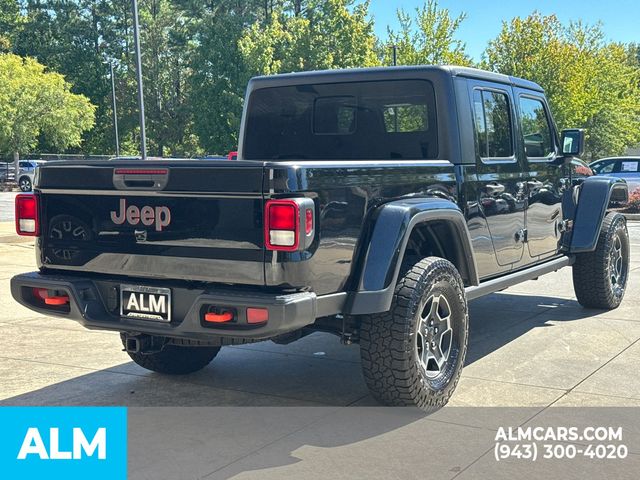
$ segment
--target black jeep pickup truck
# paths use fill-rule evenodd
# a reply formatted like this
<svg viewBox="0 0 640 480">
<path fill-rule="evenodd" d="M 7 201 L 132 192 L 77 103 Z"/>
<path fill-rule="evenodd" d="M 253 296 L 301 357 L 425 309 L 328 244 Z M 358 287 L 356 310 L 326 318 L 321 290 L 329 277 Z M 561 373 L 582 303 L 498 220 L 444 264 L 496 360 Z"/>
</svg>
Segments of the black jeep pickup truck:
<svg viewBox="0 0 640 480">
<path fill-rule="evenodd" d="M 19 234 L 35 236 L 38 272 L 15 276 L 10 283 L 14 299 L 37 312 L 69 318 L 90 328 L 120 331 L 125 349 L 137 364 L 160 373 L 185 374 L 205 367 L 223 346 L 265 340 L 288 343 L 317 330 L 335 333 L 346 343 L 360 343 L 363 374 L 373 395 L 383 404 L 414 405 L 428 411 L 446 404 L 460 377 L 468 342 L 467 301 L 571 265 L 577 299 L 585 307 L 615 309 L 623 299 L 629 270 L 629 241 L 624 217 L 609 210 L 611 204 L 627 200 L 627 185 L 620 179 L 579 175 L 573 166 L 585 140 L 582 130 L 556 131 L 542 88 L 530 81 L 468 68 L 428 66 L 314 72 L 255 78 L 248 85 L 237 161 L 163 159 L 49 163 L 38 170 L 33 194 L 17 196 L 16 221 Z"/>
</svg>

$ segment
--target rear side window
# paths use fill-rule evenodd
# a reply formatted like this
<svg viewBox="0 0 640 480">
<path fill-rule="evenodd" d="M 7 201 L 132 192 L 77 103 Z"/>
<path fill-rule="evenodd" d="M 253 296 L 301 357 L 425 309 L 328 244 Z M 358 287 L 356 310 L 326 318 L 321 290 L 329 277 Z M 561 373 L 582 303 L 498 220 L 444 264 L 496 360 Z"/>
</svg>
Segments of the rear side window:
<svg viewBox="0 0 640 480">
<path fill-rule="evenodd" d="M 637 173 L 638 171 L 639 164 L 640 162 L 636 160 L 623 160 L 620 164 L 620 173 Z"/>
<path fill-rule="evenodd" d="M 278 159 L 384 160 L 397 159 L 436 159 L 438 154 L 435 96 L 431 82 L 424 80 L 390 80 L 384 81 L 313 84 L 256 89 L 250 96 L 247 114 L 244 144 L 244 158 L 261 160 Z"/>
<path fill-rule="evenodd" d="M 513 156 L 513 141 L 511 111 L 508 97 L 506 93 L 486 90 L 474 90 L 474 117 L 478 152 L 480 157 L 489 159 L 498 158 L 509 158 Z"/>
<path fill-rule="evenodd" d="M 540 158 L 552 156 L 555 152 L 554 143 L 552 137 L 552 131 L 544 105 L 541 100 L 527 97 L 520 97 L 520 118 L 522 129 L 525 151 L 527 158 Z"/>
<path fill-rule="evenodd" d="M 605 161 L 601 162 L 596 165 L 592 165 L 591 167 L 593 171 L 594 171 L 598 174 L 605 174 L 612 173 L 614 170 L 615 165 L 616 167 L 616 162 L 612 160 L 608 161 Z"/>
</svg>

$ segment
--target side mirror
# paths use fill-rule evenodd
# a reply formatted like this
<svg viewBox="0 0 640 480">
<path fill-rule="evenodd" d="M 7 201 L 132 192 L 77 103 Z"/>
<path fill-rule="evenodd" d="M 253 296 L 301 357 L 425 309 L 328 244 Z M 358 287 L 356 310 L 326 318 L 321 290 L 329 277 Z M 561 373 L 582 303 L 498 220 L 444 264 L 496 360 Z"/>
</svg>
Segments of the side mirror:
<svg viewBox="0 0 640 480">
<path fill-rule="evenodd" d="M 561 132 L 562 155 L 569 157 L 579 157 L 583 156 L 584 152 L 585 135 L 583 129 L 566 129 Z"/>
</svg>

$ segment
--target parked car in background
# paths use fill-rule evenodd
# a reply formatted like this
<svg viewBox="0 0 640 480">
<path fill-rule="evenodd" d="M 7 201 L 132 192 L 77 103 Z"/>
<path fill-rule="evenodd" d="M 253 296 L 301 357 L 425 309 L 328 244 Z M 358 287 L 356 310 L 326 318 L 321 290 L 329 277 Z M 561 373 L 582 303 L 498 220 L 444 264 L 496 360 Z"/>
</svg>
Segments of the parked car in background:
<svg viewBox="0 0 640 480">
<path fill-rule="evenodd" d="M 47 162 L 40 160 L 24 160 L 19 162 L 18 179 L 18 185 L 21 191 L 28 192 L 32 190 L 35 172 L 37 167 Z"/>
<path fill-rule="evenodd" d="M 600 159 L 593 162 L 589 165 L 596 175 L 611 176 L 622 178 L 627 181 L 629 193 L 640 187 L 640 157 L 624 156 L 622 157 L 613 157 Z"/>
<path fill-rule="evenodd" d="M 0 183 L 14 182 L 15 178 L 15 174 L 14 169 L 12 164 L 8 163 L 0 163 Z"/>
</svg>

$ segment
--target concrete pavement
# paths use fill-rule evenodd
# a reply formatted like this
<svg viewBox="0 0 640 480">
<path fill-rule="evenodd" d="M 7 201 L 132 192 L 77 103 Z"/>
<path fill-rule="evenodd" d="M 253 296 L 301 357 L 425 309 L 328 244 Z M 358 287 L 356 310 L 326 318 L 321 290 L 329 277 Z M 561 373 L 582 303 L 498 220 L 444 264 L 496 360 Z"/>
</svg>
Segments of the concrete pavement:
<svg viewBox="0 0 640 480">
<path fill-rule="evenodd" d="M 467 365 L 449 407 L 427 418 L 400 410 L 382 426 L 365 425 L 369 420 L 357 421 L 361 409 L 343 407 L 376 406 L 368 394 L 360 371 L 358 346 L 342 346 L 336 337 L 317 333 L 285 347 L 268 342 L 224 348 L 212 364 L 199 373 L 176 378 L 150 373 L 130 362 L 116 333 L 88 331 L 69 321 L 41 316 L 16 304 L 9 295 L 9 279 L 14 274 L 35 269 L 33 249 L 30 244 L 0 244 L 0 405 L 119 405 L 146 407 L 253 407 L 249 409 L 212 409 L 219 413 L 195 449 L 208 447 L 207 434 L 238 446 L 217 452 L 215 465 L 175 447 L 175 461 L 190 465 L 184 477 L 168 476 L 173 461 L 164 464 L 162 443 L 140 450 L 140 462 L 131 471 L 130 478 L 260 478 L 341 477 L 361 478 L 365 471 L 373 478 L 391 478 L 405 472 L 404 478 L 425 478 L 422 459 L 412 471 L 406 458 L 424 458 L 425 431 L 437 435 L 443 429 L 459 438 L 490 438 L 497 427 L 479 414 L 450 418 L 458 407 L 517 407 L 500 411 L 516 426 L 537 418 L 552 418 L 555 407 L 640 406 L 640 317 L 637 312 L 640 289 L 640 223 L 629 223 L 632 240 L 631 279 L 622 307 L 608 312 L 584 310 L 574 299 L 570 268 L 471 302 L 471 331 Z M 478 447 L 470 446 L 463 460 L 451 451 L 445 463 L 455 469 L 441 478 L 486 478 L 472 473 L 486 471 L 490 457 L 485 443 Z M 183 409 L 184 415 L 197 425 L 192 409 Z M 263 412 L 256 424 L 247 423 L 247 417 Z M 283 452 L 294 461 L 282 462 Z M 296 407 L 315 407 L 301 413 Z M 137 434 L 148 433 L 141 424 Z M 344 430 L 346 424 L 354 429 L 347 434 Z M 196 439 L 182 438 L 189 444 Z M 444 455 L 439 449 L 433 455 Z"/>
<path fill-rule="evenodd" d="M 0 223 L 5 222 L 14 222 L 14 199 L 18 192 L 0 192 Z"/>
</svg>

